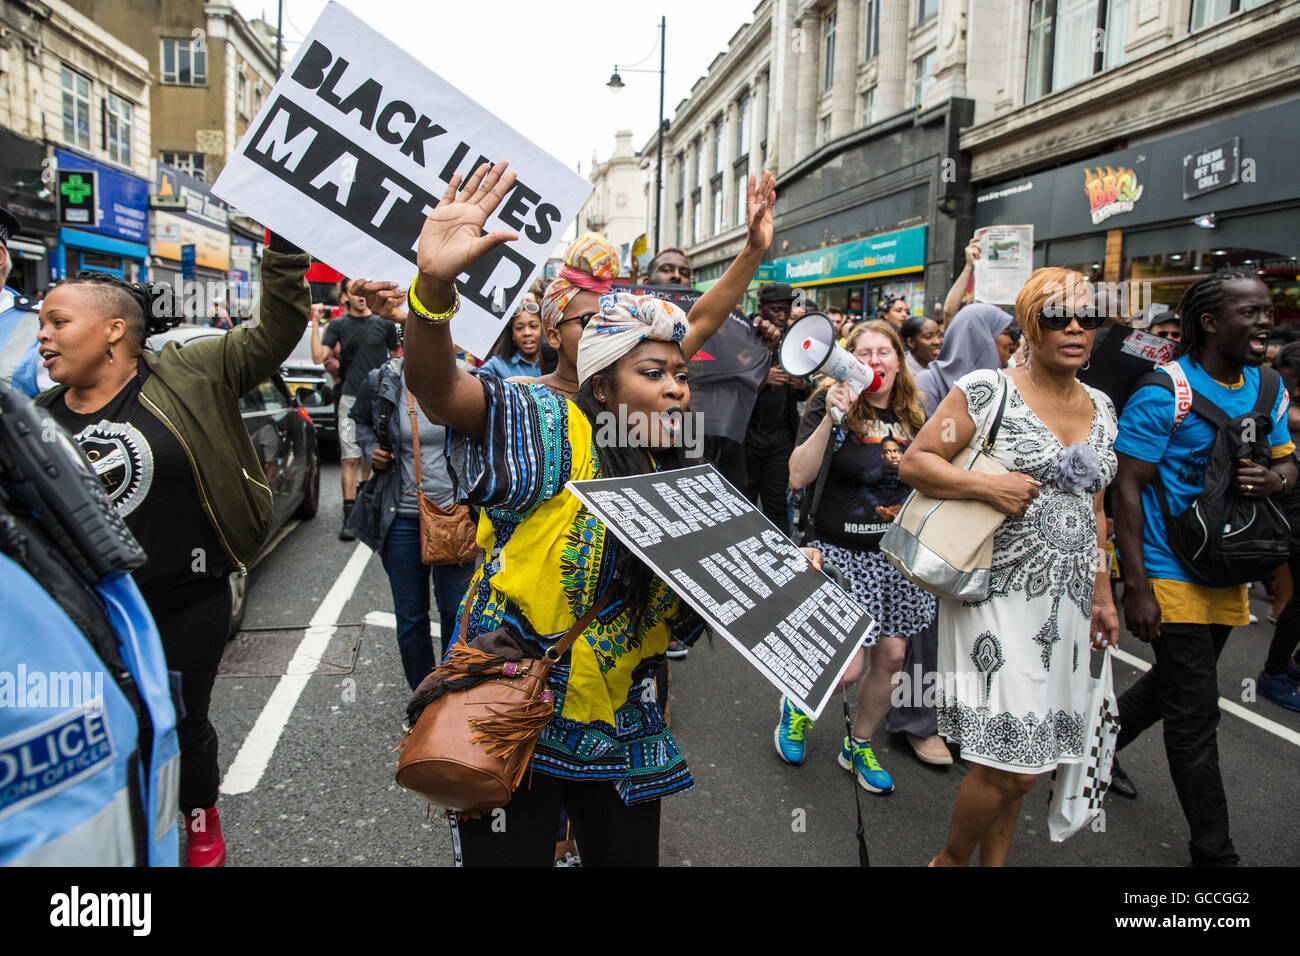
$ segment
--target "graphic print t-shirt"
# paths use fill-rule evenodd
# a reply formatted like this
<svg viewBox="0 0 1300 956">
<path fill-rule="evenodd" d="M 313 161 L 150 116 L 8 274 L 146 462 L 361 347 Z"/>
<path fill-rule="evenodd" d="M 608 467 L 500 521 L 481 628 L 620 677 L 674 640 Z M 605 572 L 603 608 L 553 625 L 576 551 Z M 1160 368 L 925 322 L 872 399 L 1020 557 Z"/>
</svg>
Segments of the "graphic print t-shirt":
<svg viewBox="0 0 1300 956">
<path fill-rule="evenodd" d="M 141 388 L 149 373 L 146 364 L 139 362 L 139 373 L 104 407 L 90 414 L 79 414 L 66 407 L 66 392 L 50 404 L 53 417 L 74 436 L 118 511 L 147 554 L 148 562 L 133 575 L 141 590 L 172 586 L 202 578 L 225 576 L 233 568 L 201 505 L 187 454 L 171 431 L 139 401 Z"/>
<path fill-rule="evenodd" d="M 898 463 L 913 437 L 909 429 L 888 409 L 876 409 L 877 420 L 868 423 L 866 435 L 850 433 L 832 459 L 825 486 L 815 517 L 815 536 L 833 544 L 865 551 L 878 550 L 881 538 L 910 490 L 898 477 Z M 827 390 L 821 390 L 809 400 L 800 424 L 796 445 L 806 440 L 817 427 L 826 413 Z"/>
</svg>

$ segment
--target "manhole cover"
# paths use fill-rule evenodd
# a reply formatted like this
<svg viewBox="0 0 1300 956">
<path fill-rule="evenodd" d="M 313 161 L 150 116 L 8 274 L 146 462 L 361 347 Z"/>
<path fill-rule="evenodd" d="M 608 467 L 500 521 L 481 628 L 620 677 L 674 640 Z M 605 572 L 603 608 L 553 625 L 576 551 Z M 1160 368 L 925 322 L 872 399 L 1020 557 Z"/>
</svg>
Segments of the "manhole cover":
<svg viewBox="0 0 1300 956">
<path fill-rule="evenodd" d="M 306 632 L 303 628 L 261 628 L 242 631 L 226 645 L 217 677 L 279 677 L 287 674 Z M 307 657 L 294 666 L 294 673 L 347 675 L 353 673 L 366 624 L 338 624 L 320 657 Z"/>
</svg>

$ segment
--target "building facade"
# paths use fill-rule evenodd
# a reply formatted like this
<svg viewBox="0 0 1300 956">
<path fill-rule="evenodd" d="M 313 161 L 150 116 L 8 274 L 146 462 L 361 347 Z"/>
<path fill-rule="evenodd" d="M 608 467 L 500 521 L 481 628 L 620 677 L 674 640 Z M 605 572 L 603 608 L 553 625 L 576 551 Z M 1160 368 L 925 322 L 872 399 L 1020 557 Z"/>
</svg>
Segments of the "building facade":
<svg viewBox="0 0 1300 956">
<path fill-rule="evenodd" d="M 148 277 L 148 178 L 151 154 L 151 104 L 148 62 L 143 57 L 125 48 L 102 26 L 61 0 L 5 0 L 0 8 L 0 144 L 0 200 L 20 219 L 24 233 L 9 244 L 15 259 L 14 284 L 27 293 L 48 287 L 50 281 L 84 269 L 98 269 L 133 279 Z M 60 205 L 60 170 L 65 173 L 64 194 Z"/>
<path fill-rule="evenodd" d="M 1152 302 L 1174 308 L 1191 281 L 1216 269 L 1234 268 L 1257 272 L 1271 288 L 1279 319 L 1299 320 L 1300 186 L 1295 160 L 1300 142 L 1300 0 L 1036 0 L 1031 5 L 1009 4 L 979 29 L 1008 38 L 1012 56 L 1002 63 L 990 110 L 960 137 L 969 156 L 977 225 L 1032 223 L 1035 227 L 1035 263 L 1071 267 L 1105 282 L 1138 284 L 1128 289 L 1133 308 Z"/>
<path fill-rule="evenodd" d="M 858 317 L 870 315 L 890 297 L 904 296 L 914 313 L 926 312 L 947 293 L 973 222 L 969 201 L 961 192 L 967 164 L 957 145 L 961 129 L 974 122 L 976 106 L 967 96 L 965 6 L 956 0 L 763 0 L 677 110 L 667 135 L 663 245 L 680 245 L 690 254 L 699 286 L 716 281 L 743 244 L 747 176 L 770 168 L 777 176 L 776 240 L 762 276 L 799 287 L 813 306 L 837 305 Z"/>
<path fill-rule="evenodd" d="M 577 215 L 578 233 L 590 231 L 603 233 L 620 255 L 620 262 L 626 264 L 637 239 L 645 234 L 646 198 L 643 181 L 642 158 L 634 149 L 630 129 L 616 133 L 614 152 L 607 161 L 602 162 L 593 156 L 592 169 L 589 177 L 594 189 Z"/>
</svg>

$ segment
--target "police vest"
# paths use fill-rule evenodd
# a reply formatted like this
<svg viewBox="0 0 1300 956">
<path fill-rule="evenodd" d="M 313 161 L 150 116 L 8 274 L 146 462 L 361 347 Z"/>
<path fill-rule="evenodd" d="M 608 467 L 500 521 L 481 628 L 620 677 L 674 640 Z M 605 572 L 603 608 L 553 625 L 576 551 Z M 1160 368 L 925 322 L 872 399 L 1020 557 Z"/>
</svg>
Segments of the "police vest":
<svg viewBox="0 0 1300 956">
<path fill-rule="evenodd" d="M 58 603 L 17 563 L 0 553 L 0 604 L 3 608 L 0 647 L 0 865 L 82 866 L 179 865 L 178 799 L 179 748 L 164 656 L 158 632 L 136 585 L 127 573 L 114 575 L 94 588 L 120 643 L 118 650 L 129 677 L 120 683 Z M 137 714 L 145 715 L 151 727 L 142 742 Z"/>
<path fill-rule="evenodd" d="M 39 310 L 31 300 L 5 286 L 0 292 L 0 385 L 9 386 L 32 397 L 51 385 L 41 365 L 36 337 L 39 331 Z"/>
</svg>

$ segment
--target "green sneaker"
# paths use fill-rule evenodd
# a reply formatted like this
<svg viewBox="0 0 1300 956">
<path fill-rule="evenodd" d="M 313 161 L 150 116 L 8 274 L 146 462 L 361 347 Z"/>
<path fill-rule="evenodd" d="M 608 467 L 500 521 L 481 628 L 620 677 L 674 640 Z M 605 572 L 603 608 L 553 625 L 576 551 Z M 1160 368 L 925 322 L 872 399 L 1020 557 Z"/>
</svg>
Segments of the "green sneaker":
<svg viewBox="0 0 1300 956">
<path fill-rule="evenodd" d="M 891 793 L 894 789 L 894 783 L 891 776 L 882 768 L 875 756 L 869 741 L 859 746 L 853 746 L 850 738 L 846 736 L 843 741 L 842 749 L 837 759 L 839 766 L 854 773 L 860 786 L 869 792 L 881 794 Z"/>
<path fill-rule="evenodd" d="M 805 759 L 805 746 L 804 735 L 806 730 L 812 729 L 814 723 L 813 719 L 804 714 L 786 696 L 781 697 L 781 719 L 775 731 L 775 742 L 777 753 L 785 762 L 796 765 L 802 764 Z"/>
</svg>

